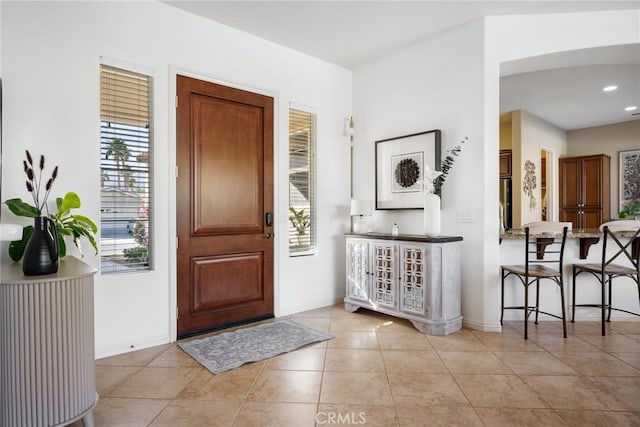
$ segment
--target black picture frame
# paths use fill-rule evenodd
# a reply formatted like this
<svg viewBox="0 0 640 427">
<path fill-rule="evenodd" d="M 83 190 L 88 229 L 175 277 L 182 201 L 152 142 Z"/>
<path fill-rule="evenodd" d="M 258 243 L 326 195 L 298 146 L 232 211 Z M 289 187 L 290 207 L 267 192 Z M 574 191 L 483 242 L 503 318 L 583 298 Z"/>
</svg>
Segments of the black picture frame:
<svg viewBox="0 0 640 427">
<path fill-rule="evenodd" d="M 432 130 L 375 141 L 375 159 L 376 169 L 375 184 L 376 210 L 413 209 L 423 209 L 424 205 L 423 196 L 423 172 L 426 164 L 432 170 L 441 171 L 441 133 L 439 129 Z M 436 188 L 436 194 L 440 194 L 440 188 Z"/>
</svg>

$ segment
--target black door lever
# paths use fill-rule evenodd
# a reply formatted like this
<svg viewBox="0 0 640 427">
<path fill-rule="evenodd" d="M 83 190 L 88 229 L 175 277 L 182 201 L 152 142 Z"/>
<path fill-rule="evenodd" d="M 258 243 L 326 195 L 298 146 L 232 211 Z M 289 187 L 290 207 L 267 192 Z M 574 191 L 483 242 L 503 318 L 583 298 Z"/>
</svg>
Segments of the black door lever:
<svg viewBox="0 0 640 427">
<path fill-rule="evenodd" d="M 271 212 L 267 212 L 265 216 L 265 218 L 266 226 L 271 227 L 273 224 L 273 215 Z"/>
</svg>

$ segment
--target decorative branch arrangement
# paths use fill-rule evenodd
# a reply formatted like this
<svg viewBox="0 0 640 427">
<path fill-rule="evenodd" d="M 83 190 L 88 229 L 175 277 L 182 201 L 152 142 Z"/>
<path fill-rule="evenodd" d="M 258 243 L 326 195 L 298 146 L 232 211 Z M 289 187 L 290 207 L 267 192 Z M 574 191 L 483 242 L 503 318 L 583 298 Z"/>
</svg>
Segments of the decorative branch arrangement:
<svg viewBox="0 0 640 427">
<path fill-rule="evenodd" d="M 444 173 L 440 171 L 431 170 L 428 165 L 425 165 L 423 187 L 425 194 L 431 194 L 435 192 L 435 186 L 436 180 Z"/>
<path fill-rule="evenodd" d="M 57 231 L 58 250 L 59 257 L 63 258 L 66 254 L 65 236 L 71 237 L 79 252 L 83 255 L 80 243 L 80 238 L 84 237 L 89 241 L 96 254 L 98 253 L 97 243 L 95 236 L 98 230 L 96 224 L 88 217 L 77 214 L 71 214 L 71 210 L 81 207 L 80 197 L 74 192 L 67 192 L 63 198 L 56 197 L 56 213 L 49 213 L 47 202 L 52 186 L 58 175 L 58 166 L 54 168 L 51 176 L 44 185 L 44 196 L 40 198 L 40 193 L 42 189 L 42 176 L 45 165 L 45 157 L 41 154 L 39 164 L 34 167 L 33 158 L 27 149 L 26 158 L 23 162 L 24 171 L 27 177 L 26 186 L 33 200 L 33 206 L 19 198 L 8 199 L 4 202 L 12 213 L 17 216 L 32 218 L 43 216 L 43 210 L 46 209 L 47 215 L 54 223 Z M 34 231 L 33 225 L 28 225 L 23 227 L 22 239 L 10 243 L 8 248 L 11 259 L 16 262 L 22 259 L 27 244 Z M 37 178 L 34 170 L 37 166 L 39 170 Z"/>
<path fill-rule="evenodd" d="M 437 193 L 440 193 L 441 188 L 445 181 L 450 171 L 453 166 L 455 161 L 455 157 L 459 156 L 462 149 L 463 144 L 469 142 L 468 137 L 464 137 L 460 144 L 447 151 L 447 154 L 444 159 L 441 163 L 441 173 L 434 181 L 435 188 Z"/>
<path fill-rule="evenodd" d="M 46 206 L 48 213 L 48 208 L 46 204 L 51 188 L 58 174 L 58 166 L 55 166 L 51 176 L 45 185 L 45 192 L 44 197 L 40 200 L 40 193 L 42 181 L 42 175 L 45 165 L 45 159 L 44 155 L 40 155 L 38 180 L 35 178 L 33 158 L 28 150 L 25 150 L 27 160 L 23 160 L 23 165 L 24 171 L 27 176 L 26 186 L 33 199 L 38 216 L 42 215 L 42 211 Z"/>
</svg>

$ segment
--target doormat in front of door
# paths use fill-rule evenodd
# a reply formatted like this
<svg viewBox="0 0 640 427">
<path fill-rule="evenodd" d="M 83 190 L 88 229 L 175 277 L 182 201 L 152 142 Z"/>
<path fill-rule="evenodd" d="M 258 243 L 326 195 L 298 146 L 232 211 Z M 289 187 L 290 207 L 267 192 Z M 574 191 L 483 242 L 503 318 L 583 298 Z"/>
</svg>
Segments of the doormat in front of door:
<svg viewBox="0 0 640 427">
<path fill-rule="evenodd" d="M 217 335 L 178 344 L 182 349 L 211 372 L 217 374 L 239 367 L 246 363 L 260 361 L 277 355 L 295 350 L 309 344 L 328 340 L 335 337 L 289 320 L 279 320 L 274 322 L 237 330 L 232 332 L 225 332 Z"/>
</svg>

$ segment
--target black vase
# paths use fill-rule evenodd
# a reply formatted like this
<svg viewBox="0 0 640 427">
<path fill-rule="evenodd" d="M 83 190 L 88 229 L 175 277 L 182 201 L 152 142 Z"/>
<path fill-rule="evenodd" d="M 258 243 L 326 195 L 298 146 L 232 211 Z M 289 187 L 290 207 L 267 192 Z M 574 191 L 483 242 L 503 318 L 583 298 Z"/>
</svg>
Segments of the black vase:
<svg viewBox="0 0 640 427">
<path fill-rule="evenodd" d="M 23 273 L 28 276 L 49 274 L 56 273 L 59 265 L 58 260 L 58 250 L 57 233 L 55 223 L 50 218 L 44 217 L 34 217 L 34 230 L 26 246 L 23 258 Z"/>
</svg>

